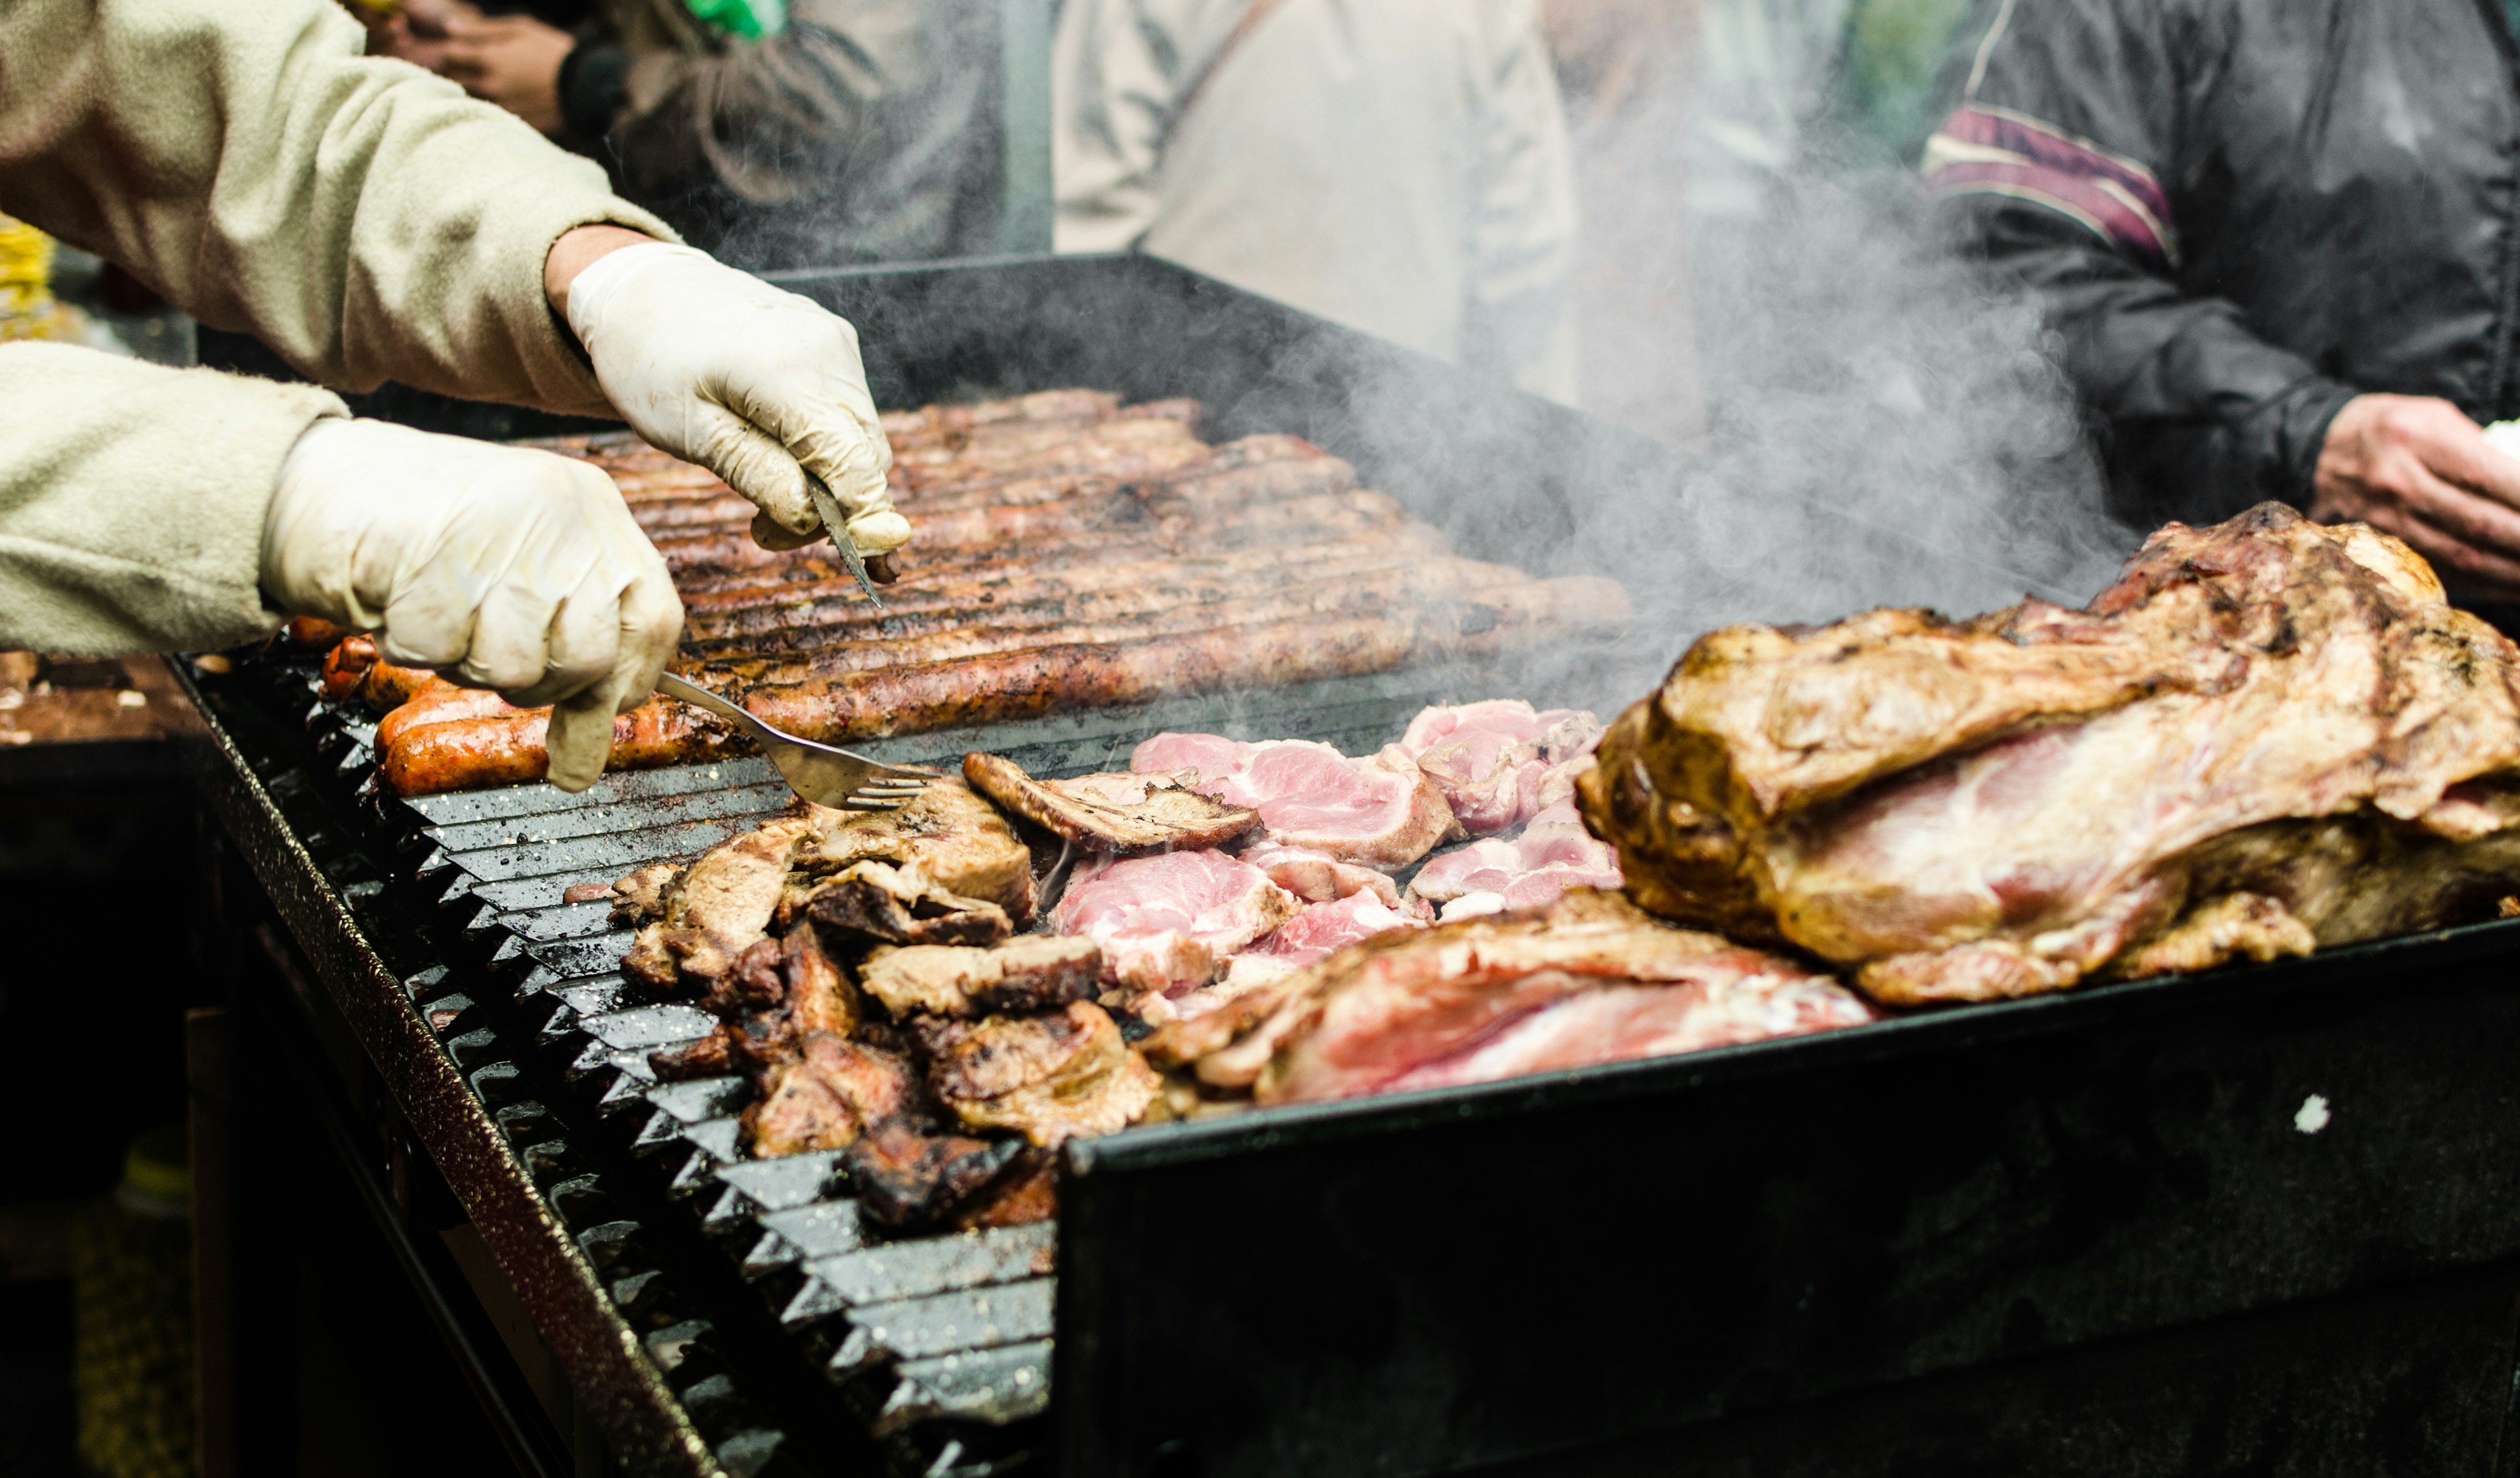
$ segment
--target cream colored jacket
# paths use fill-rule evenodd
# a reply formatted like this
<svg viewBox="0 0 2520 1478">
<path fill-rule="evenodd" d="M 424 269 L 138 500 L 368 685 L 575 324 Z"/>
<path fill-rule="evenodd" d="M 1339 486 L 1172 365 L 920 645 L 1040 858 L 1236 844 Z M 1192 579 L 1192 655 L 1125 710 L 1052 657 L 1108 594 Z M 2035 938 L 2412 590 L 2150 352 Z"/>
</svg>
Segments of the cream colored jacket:
<svg viewBox="0 0 2520 1478">
<path fill-rule="evenodd" d="M 328 0 L 0 0 L 0 210 L 123 265 L 206 325 L 255 334 L 309 379 L 355 391 L 391 380 L 430 390 L 567 412 L 610 414 L 589 367 L 544 297 L 542 270 L 551 244 L 576 225 L 610 221 L 673 239 L 662 223 L 612 196 L 598 165 L 564 153 L 506 113 L 404 63 L 363 58 L 361 28 Z M 309 423 L 345 408 L 325 389 L 147 365 L 63 345 L 0 343 L 0 646 L 87 652 L 217 648 L 255 639 L 277 624 L 257 589 L 264 512 L 285 455 Z"/>
<path fill-rule="evenodd" d="M 1255 0 L 1065 0 L 1054 51 L 1054 142 L 1059 251 L 1141 249 L 1299 308 L 1571 403 L 1577 375 L 1569 296 L 1577 225 L 1571 151 L 1559 93 L 1538 23 L 1537 0 L 1282 0 L 1228 50 Z"/>
</svg>

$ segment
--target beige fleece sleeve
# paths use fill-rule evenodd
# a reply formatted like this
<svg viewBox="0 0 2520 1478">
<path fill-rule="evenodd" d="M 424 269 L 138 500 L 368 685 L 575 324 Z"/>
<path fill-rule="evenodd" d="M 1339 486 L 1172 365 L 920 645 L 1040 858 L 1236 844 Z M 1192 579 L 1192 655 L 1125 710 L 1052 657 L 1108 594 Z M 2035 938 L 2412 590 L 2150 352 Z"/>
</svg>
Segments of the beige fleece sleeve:
<svg viewBox="0 0 2520 1478">
<path fill-rule="evenodd" d="M 0 647 L 97 654 L 228 647 L 268 635 L 280 618 L 265 609 L 258 587 L 264 515 L 282 464 L 300 433 L 320 416 L 347 414 L 338 397 L 313 386 L 157 366 L 65 344 L 0 343 Z"/>
<path fill-rule="evenodd" d="M 0 209 L 122 264 L 206 324 L 255 334 L 309 379 L 358 391 L 389 379 L 429 390 L 567 412 L 609 414 L 594 377 L 543 294 L 542 265 L 552 244 L 573 226 L 611 221 L 674 241 L 662 222 L 613 196 L 596 163 L 568 155 L 509 114 L 407 64 L 361 57 L 362 30 L 330 0 L 0 0 Z"/>
</svg>

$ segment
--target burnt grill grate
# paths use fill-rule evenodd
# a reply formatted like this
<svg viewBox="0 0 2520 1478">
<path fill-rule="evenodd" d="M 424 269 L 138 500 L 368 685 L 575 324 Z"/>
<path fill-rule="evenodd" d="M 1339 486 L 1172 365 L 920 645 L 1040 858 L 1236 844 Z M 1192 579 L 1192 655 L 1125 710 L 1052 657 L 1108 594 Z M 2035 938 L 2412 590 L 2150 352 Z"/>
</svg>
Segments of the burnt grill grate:
<svg viewBox="0 0 2520 1478">
<path fill-rule="evenodd" d="M 738 1118 L 751 1091 L 736 1076 L 659 1085 L 646 1062 L 649 1052 L 706 1034 L 715 1019 L 686 1002 L 652 1000 L 616 970 L 631 934 L 608 923 L 607 903 L 566 903 L 568 886 L 608 881 L 645 863 L 693 857 L 788 803 L 767 761 L 747 758 L 610 775 L 575 797 L 542 784 L 404 799 L 382 793 L 374 776 L 373 724 L 319 698 L 313 658 L 275 652 L 248 672 L 270 705 L 303 718 L 325 773 L 393 863 L 382 883 L 434 915 L 447 959 L 409 978 L 414 1004 L 495 1115 L 543 1196 L 604 1275 L 607 1290 L 732 1473 L 807 1470 L 797 1454 L 873 1443 L 890 1471 L 973 1477 L 1035 1461 L 1045 1446 L 1055 1315 L 1054 1224 L 898 1239 L 864 1227 L 830 1153 L 755 1161 L 744 1156 Z M 1165 729 L 1199 729 L 1250 738 L 1312 737 L 1362 753 L 1392 739 L 1421 705 L 1512 690 L 1495 671 L 1424 669 L 868 742 L 861 746 L 885 761 L 952 767 L 972 747 L 1009 755 L 1036 774 L 1066 775 L 1122 765 L 1137 740 Z"/>
</svg>

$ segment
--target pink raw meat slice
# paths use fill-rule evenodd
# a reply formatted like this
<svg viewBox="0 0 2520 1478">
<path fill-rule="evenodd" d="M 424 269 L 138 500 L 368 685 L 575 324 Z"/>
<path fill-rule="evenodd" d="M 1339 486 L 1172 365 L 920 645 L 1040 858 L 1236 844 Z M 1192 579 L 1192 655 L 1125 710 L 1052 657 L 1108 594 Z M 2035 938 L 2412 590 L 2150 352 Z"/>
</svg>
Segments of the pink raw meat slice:
<svg viewBox="0 0 2520 1478">
<path fill-rule="evenodd" d="M 1426 918 L 1391 908 L 1370 892 L 1360 892 L 1335 902 L 1311 904 L 1253 947 L 1252 952 L 1298 965 L 1319 962 L 1341 948 L 1392 930 L 1425 927 Z"/>
<path fill-rule="evenodd" d="M 1244 744 L 1211 736 L 1165 734 L 1144 742 L 1132 755 L 1132 769 L 1140 772 L 1197 768 L 1201 778 L 1198 789 L 1228 803 L 1258 810 L 1270 841 L 1315 850 L 1338 861 L 1395 870 L 1416 861 L 1457 828 L 1439 787 L 1395 744 L 1367 759 L 1350 759 L 1329 745 L 1298 739 Z"/>
<path fill-rule="evenodd" d="M 1308 903 L 1331 903 L 1361 892 L 1371 892 L 1393 910 L 1407 908 L 1399 884 L 1384 872 L 1339 861 L 1323 852 L 1263 839 L 1240 850 L 1239 859 L 1267 874 L 1272 880 Z"/>
<path fill-rule="evenodd" d="M 1520 834 L 1512 839 L 1486 838 L 1436 856 L 1422 867 L 1409 887 L 1412 897 L 1447 905 L 1443 917 L 1448 920 L 1474 914 L 1543 907 L 1570 887 L 1620 888 L 1623 878 L 1613 849 L 1590 835 L 1572 802 L 1562 802 L 1538 813 Z"/>
<path fill-rule="evenodd" d="M 1105 981 L 1137 991 L 1178 993 L 1209 982 L 1226 957 L 1245 948 L 1296 915 L 1302 904 L 1259 872 L 1218 851 L 1199 849 L 1130 859 L 1096 858 L 1078 867 L 1055 912 L 1054 926 L 1058 933 L 1091 937 L 1102 947 Z"/>
<path fill-rule="evenodd" d="M 1679 984 L 1608 986 L 1574 994 L 1518 1020 L 1467 1050 L 1420 1065 L 1382 1086 L 1388 1092 L 1455 1086 L 1678 1053 L 1862 1024 L 1875 1017 L 1860 1000 L 1830 981 L 1792 970 L 1724 976 Z"/>
<path fill-rule="evenodd" d="M 1580 710 L 1536 710 L 1520 699 L 1502 699 L 1422 710 L 1399 743 L 1436 784 L 1467 833 L 1477 837 L 1508 830 L 1570 792 L 1574 769 L 1587 762 L 1602 732 L 1594 714 Z"/>
</svg>

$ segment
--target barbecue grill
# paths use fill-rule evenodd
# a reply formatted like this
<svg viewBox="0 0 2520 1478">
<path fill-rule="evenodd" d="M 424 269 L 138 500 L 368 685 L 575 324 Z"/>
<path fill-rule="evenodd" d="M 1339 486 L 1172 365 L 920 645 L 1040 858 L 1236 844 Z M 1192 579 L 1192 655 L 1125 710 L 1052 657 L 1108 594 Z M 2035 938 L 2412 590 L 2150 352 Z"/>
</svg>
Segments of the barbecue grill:
<svg viewBox="0 0 2520 1478">
<path fill-rule="evenodd" d="M 195 677 L 211 796 L 306 955 L 629 1471 L 1383 1475 L 1460 1470 L 1989 1471 L 2374 1470 L 2499 1453 L 2520 1320 L 2519 997 L 2504 988 L 2520 924 L 2493 923 L 2198 979 L 2151 981 L 1554 1077 L 1134 1130 L 1067 1147 L 1056 1225 L 887 1240 L 861 1225 L 830 1154 L 749 1161 L 739 1144 L 740 1079 L 655 1084 L 645 1055 L 715 1024 L 692 1005 L 641 1000 L 615 969 L 626 936 L 563 889 L 713 845 L 787 800 L 768 765 L 752 758 L 608 777 L 578 797 L 538 785 L 398 801 L 373 785 L 370 725 L 317 700 L 312 656 L 276 652 L 225 679 Z M 1093 257 L 789 277 L 861 325 L 879 404 L 1080 384 L 1205 400 L 1214 436 L 1291 429 L 1345 457 L 1470 554 L 1559 574 L 1597 554 L 1624 500 L 1691 497 L 1679 454 L 1156 262 Z M 884 761 L 946 764 L 985 747 L 1049 777 L 1112 767 L 1138 739 L 1169 727 L 1375 748 L 1424 703 L 1507 694 L 1611 708 L 1636 653 L 1601 650 L 1513 668 L 1419 670 L 869 742 Z M 1899 542 L 1811 505 L 1781 546 L 1746 555 L 1826 602 L 1838 552 Z M 517 437 L 584 427 L 388 388 L 360 408 L 436 428 Z M 2030 582 L 1913 549 L 1917 595 L 1963 607 L 2006 599 Z M 2304 1401 L 2398 1414 L 2294 1452 L 2266 1435 Z M 1668 578 L 1721 584 L 1746 553 L 1675 551 Z M 205 359 L 270 370 L 253 345 L 205 335 Z M 2060 1432 L 2098 1456 L 2059 1457 Z"/>
</svg>

